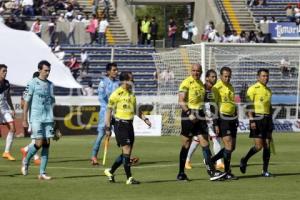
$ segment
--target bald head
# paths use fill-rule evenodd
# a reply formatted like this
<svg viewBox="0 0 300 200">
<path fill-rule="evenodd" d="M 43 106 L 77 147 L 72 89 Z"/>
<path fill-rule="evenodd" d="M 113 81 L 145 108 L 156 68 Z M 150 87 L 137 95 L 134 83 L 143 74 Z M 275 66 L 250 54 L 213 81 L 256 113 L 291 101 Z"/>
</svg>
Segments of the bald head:
<svg viewBox="0 0 300 200">
<path fill-rule="evenodd" d="M 196 63 L 197 64 L 193 64 L 191 70 L 191 74 L 194 79 L 200 79 L 202 72 L 202 66 L 200 64 Z"/>
</svg>

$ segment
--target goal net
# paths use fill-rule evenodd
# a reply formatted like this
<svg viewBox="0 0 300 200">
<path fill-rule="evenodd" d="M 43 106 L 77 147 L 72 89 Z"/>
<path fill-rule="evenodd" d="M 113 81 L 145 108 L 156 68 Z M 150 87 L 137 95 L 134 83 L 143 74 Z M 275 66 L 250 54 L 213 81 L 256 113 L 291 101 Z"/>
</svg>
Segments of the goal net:
<svg viewBox="0 0 300 200">
<path fill-rule="evenodd" d="M 174 135 L 180 133 L 180 109 L 178 105 L 178 87 L 180 83 L 189 73 L 191 64 L 196 63 L 202 64 L 203 70 L 203 81 L 206 69 L 215 69 L 219 77 L 219 72 L 222 67 L 226 66 L 232 68 L 232 75 L 231 82 L 235 90 L 236 101 L 239 107 L 239 119 L 245 119 L 245 95 L 249 86 L 256 82 L 256 73 L 259 68 L 267 68 L 270 72 L 270 77 L 268 85 L 274 94 L 272 100 L 274 111 L 273 117 L 277 119 L 298 119 L 299 89 L 299 75 L 300 45 L 266 44 L 223 44 L 203 43 L 195 45 L 184 46 L 172 51 L 159 53 L 153 55 L 157 70 L 162 76 L 158 76 L 158 97 L 157 112 L 163 115 L 163 127 L 162 131 L 163 135 Z M 174 73 L 174 78 L 166 80 L 165 75 L 166 71 Z"/>
</svg>

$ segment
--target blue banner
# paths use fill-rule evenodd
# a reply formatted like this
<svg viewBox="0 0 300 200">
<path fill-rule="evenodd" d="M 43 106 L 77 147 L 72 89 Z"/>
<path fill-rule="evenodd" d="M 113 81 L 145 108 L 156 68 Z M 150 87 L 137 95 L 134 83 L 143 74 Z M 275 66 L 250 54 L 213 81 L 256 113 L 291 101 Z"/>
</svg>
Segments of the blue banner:
<svg viewBox="0 0 300 200">
<path fill-rule="evenodd" d="M 291 38 L 300 37 L 299 31 L 299 27 L 295 24 L 297 23 L 287 22 L 284 22 L 280 23 L 270 23 L 269 26 L 269 33 L 271 33 L 273 39 L 274 38 Z"/>
</svg>

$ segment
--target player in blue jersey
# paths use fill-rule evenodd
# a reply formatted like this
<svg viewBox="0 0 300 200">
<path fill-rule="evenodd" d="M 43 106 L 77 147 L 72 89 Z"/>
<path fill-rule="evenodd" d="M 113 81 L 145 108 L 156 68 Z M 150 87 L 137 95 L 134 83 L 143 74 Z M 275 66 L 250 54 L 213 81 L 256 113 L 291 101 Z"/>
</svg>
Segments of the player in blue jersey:
<svg viewBox="0 0 300 200">
<path fill-rule="evenodd" d="M 32 157 L 36 154 L 39 149 L 42 148 L 41 157 L 40 172 L 38 178 L 41 180 L 49 180 L 52 178 L 46 175 L 46 168 L 48 160 L 48 155 L 50 143 L 50 138 L 54 138 L 54 123 L 53 108 L 55 101 L 53 90 L 53 84 L 48 79 L 49 74 L 51 69 L 51 64 L 47 61 L 43 61 L 45 60 L 39 62 L 38 66 L 39 76 L 33 79 L 28 83 L 24 97 L 23 122 L 24 129 L 28 127 L 28 112 L 29 114 L 29 122 L 31 126 L 32 131 L 31 138 L 35 140 L 35 144 L 30 146 L 26 158 L 22 162 L 22 166 L 21 171 L 23 175 L 27 175 L 30 161 Z"/>
<path fill-rule="evenodd" d="M 92 152 L 91 164 L 93 165 L 97 165 L 99 164 L 97 158 L 101 142 L 105 134 L 104 125 L 105 127 L 104 119 L 105 121 L 105 115 L 109 97 L 115 89 L 119 87 L 119 81 L 117 80 L 118 72 L 117 64 L 115 63 L 108 63 L 106 67 L 106 76 L 101 77 L 100 82 L 98 88 L 98 97 L 100 104 L 99 120 L 98 129 L 98 135 L 96 139 L 93 147 Z"/>
</svg>

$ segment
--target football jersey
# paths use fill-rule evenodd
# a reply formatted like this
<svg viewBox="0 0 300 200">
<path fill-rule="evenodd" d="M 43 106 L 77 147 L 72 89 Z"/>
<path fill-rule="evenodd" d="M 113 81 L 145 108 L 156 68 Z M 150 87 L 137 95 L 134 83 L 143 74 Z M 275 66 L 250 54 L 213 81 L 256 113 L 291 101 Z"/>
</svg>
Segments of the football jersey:
<svg viewBox="0 0 300 200">
<path fill-rule="evenodd" d="M 257 114 L 270 114 L 271 112 L 270 107 L 271 109 L 271 104 L 272 92 L 269 88 L 259 82 L 258 82 L 251 86 L 250 86 L 248 90 L 247 91 L 247 100 L 251 103 L 253 103 L 254 111 Z"/>
<path fill-rule="evenodd" d="M 8 80 L 7 82 L 6 78 L 1 85 L 0 83 L 0 110 L 2 111 L 6 111 L 10 110 L 10 108 L 7 101 L 8 100 L 8 96 L 10 91 L 10 84 Z"/>
<path fill-rule="evenodd" d="M 42 80 L 37 77 L 31 80 L 28 84 L 24 93 L 24 99 L 29 105 L 29 122 L 52 122 L 54 121 L 53 112 L 53 108 L 55 101 L 53 90 L 53 83 L 47 80 Z"/>
<path fill-rule="evenodd" d="M 114 91 L 111 95 L 109 99 L 108 108 L 110 108 L 114 110 L 115 114 L 115 118 L 126 120 L 133 120 L 135 114 L 136 108 L 136 98 L 134 94 L 130 91 L 123 88 L 124 87 L 120 87 Z"/>
<path fill-rule="evenodd" d="M 189 76 L 189 77 L 182 81 L 182 82 L 179 87 L 179 92 L 185 92 L 186 94 L 186 98 L 185 100 L 189 109 L 203 109 L 205 93 L 205 89 L 203 84 L 201 80 L 196 80 L 191 76 Z"/>
</svg>

